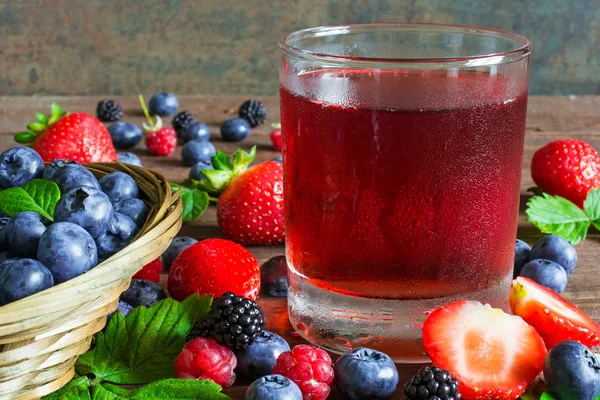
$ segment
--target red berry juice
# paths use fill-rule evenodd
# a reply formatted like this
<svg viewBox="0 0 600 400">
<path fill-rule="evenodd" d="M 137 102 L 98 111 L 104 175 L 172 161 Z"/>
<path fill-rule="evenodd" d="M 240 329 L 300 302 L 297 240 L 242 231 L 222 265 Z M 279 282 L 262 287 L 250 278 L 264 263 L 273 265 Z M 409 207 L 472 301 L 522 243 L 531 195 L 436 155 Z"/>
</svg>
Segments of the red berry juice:
<svg viewBox="0 0 600 400">
<path fill-rule="evenodd" d="M 291 87 L 281 87 L 281 117 L 284 141 L 284 188 L 287 256 L 290 265 L 292 292 L 296 276 L 305 284 L 344 298 L 365 298 L 389 300 L 409 300 L 472 298 L 504 306 L 512 273 L 518 211 L 527 100 L 527 91 L 521 93 L 500 75 L 462 71 L 453 75 L 447 71 L 378 71 L 330 70 L 299 75 Z M 484 293 L 495 286 L 500 288 L 500 300 L 487 300 L 471 293 Z"/>
</svg>

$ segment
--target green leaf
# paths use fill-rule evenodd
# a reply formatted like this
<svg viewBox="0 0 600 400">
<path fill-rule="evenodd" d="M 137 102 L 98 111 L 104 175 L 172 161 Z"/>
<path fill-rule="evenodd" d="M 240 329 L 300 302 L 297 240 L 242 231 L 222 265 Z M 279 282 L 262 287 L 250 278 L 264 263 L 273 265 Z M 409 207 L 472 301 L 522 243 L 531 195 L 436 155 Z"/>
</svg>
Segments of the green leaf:
<svg viewBox="0 0 600 400">
<path fill-rule="evenodd" d="M 562 237 L 571 243 L 576 244 L 586 237 L 587 231 L 591 223 L 590 219 L 586 213 L 574 204 L 566 199 L 559 196 L 552 196 L 545 193 L 541 196 L 534 196 L 528 201 L 526 212 L 528 216 L 528 221 L 532 223 L 544 233 L 554 234 Z"/>
<path fill-rule="evenodd" d="M 160 301 L 149 308 L 139 307 L 134 310 L 125 318 L 119 313 L 114 314 L 105 330 L 95 335 L 96 347 L 79 357 L 75 368 L 79 375 L 94 374 L 98 380 L 121 384 L 146 384 L 161 379 L 174 377 L 173 362 L 184 346 L 186 337 L 194 323 L 206 314 L 210 308 L 211 298 L 207 296 L 200 297 L 194 295 L 179 303 L 171 298 Z"/>
<path fill-rule="evenodd" d="M 584 203 L 584 209 L 587 214 L 591 220 L 593 225 L 598 229 L 600 229 L 600 188 L 594 188 L 589 191 L 587 195 L 586 199 Z"/>
<path fill-rule="evenodd" d="M 42 397 L 43 400 L 90 400 L 89 383 L 90 383 L 88 377 L 84 376 L 76 376 L 69 382 L 64 386 L 58 390 L 46 396 Z"/>
<path fill-rule="evenodd" d="M 33 142 L 35 138 L 35 137 L 32 133 L 28 132 L 23 132 L 15 134 L 14 138 L 16 142 L 23 144 L 28 144 Z"/>
<path fill-rule="evenodd" d="M 36 203 L 50 215 L 53 216 L 56 205 L 61 196 L 60 190 L 57 184 L 53 181 L 42 179 L 33 179 L 20 187 L 27 192 L 31 198 L 33 198 Z"/>
<path fill-rule="evenodd" d="M 132 394 L 129 399 L 136 400 L 158 400 L 167 399 L 190 400 L 200 399 L 205 400 L 226 400 L 231 398 L 221 393 L 221 387 L 213 382 L 206 380 L 172 379 L 167 379 L 161 381 L 155 382 L 139 389 Z"/>
<path fill-rule="evenodd" d="M 48 180 L 40 179 L 35 179 L 20 187 L 7 189 L 0 192 L 0 210 L 9 216 L 13 216 L 18 213 L 28 211 L 36 212 L 49 220 L 53 220 L 54 210 L 57 203 L 60 197 L 60 190 L 56 183 Z"/>
<path fill-rule="evenodd" d="M 43 124 L 36 122 L 35 123 L 31 123 L 27 125 L 28 130 L 35 133 L 40 133 L 46 130 L 47 126 Z"/>
<path fill-rule="evenodd" d="M 194 188 L 182 187 L 181 196 L 184 210 L 183 211 L 182 218 L 183 222 L 190 222 L 195 220 L 205 211 L 208 206 L 209 200 L 208 194 L 204 191 L 199 190 Z"/>
<path fill-rule="evenodd" d="M 51 108 L 51 115 L 48 121 L 48 125 L 51 125 L 57 122 L 63 115 L 63 113 L 61 107 L 56 103 L 52 103 Z"/>
<path fill-rule="evenodd" d="M 543 392 L 540 398 L 540 400 L 557 400 L 554 397 L 547 392 Z"/>
<path fill-rule="evenodd" d="M 225 152 L 217 151 L 215 155 L 211 157 L 211 164 L 213 167 L 213 169 L 224 171 L 233 171 L 233 162 L 229 156 Z"/>
<path fill-rule="evenodd" d="M 234 176 L 240 175 L 242 173 L 246 171 L 254 159 L 256 154 L 256 146 L 253 146 L 249 154 L 244 151 L 245 150 L 239 149 L 234 155 L 234 164 L 233 168 Z"/>
<path fill-rule="evenodd" d="M 47 126 L 48 122 L 48 120 L 46 116 L 44 114 L 40 113 L 36 113 L 35 116 L 35 117 L 39 123 L 43 124 L 43 125 Z"/>
<path fill-rule="evenodd" d="M 130 394 L 130 390 L 119 388 L 116 386 L 98 382 L 100 383 L 96 383 L 92 390 L 93 395 L 91 400 L 116 400 L 127 399 Z"/>
<path fill-rule="evenodd" d="M 199 173 L 204 176 L 207 180 L 198 181 L 197 185 L 199 189 L 204 190 L 211 193 L 214 193 L 224 189 L 228 185 L 232 178 L 232 173 L 230 172 L 218 170 L 214 169 L 215 170 L 203 170 Z"/>
</svg>

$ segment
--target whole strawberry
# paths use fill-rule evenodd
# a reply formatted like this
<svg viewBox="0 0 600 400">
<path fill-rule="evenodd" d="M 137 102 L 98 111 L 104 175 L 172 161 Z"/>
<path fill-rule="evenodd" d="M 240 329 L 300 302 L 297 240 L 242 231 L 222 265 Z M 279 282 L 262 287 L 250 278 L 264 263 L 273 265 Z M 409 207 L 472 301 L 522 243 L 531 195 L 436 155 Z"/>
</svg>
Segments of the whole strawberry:
<svg viewBox="0 0 600 400">
<path fill-rule="evenodd" d="M 51 162 L 55 159 L 68 159 L 82 163 L 95 162 L 112 162 L 118 158 L 109 132 L 97 118 L 85 113 L 64 113 L 58 104 L 53 103 L 51 107 L 51 115 L 47 117 L 40 113 L 36 113 L 37 122 L 27 125 L 28 131 L 16 134 L 14 139 L 20 143 L 30 145 L 42 158 L 46 162 Z"/>
<path fill-rule="evenodd" d="M 165 156 L 171 155 L 174 151 L 177 145 L 177 138 L 175 129 L 171 127 L 163 127 L 162 120 L 158 115 L 155 116 L 156 122 L 153 121 L 146 106 L 142 95 L 140 95 L 139 100 L 149 124 L 143 124 L 144 131 L 146 134 L 145 142 L 148 149 L 153 154 Z"/>
<path fill-rule="evenodd" d="M 561 140 L 552 142 L 536 151 L 532 159 L 531 172 L 534 182 L 544 191 L 552 195 L 557 195 L 567 199 L 582 207 L 588 193 L 590 189 L 600 186 L 600 158 L 596 150 L 588 143 L 576 140 Z"/>
<path fill-rule="evenodd" d="M 163 269 L 163 265 L 160 257 L 147 264 L 139 271 L 134 275 L 132 279 L 138 279 L 151 281 L 159 284 L 160 278 L 160 274 Z"/>
<path fill-rule="evenodd" d="M 217 206 L 217 221 L 223 233 L 227 238 L 244 245 L 272 245 L 282 243 L 284 239 L 283 218 L 283 180 L 281 163 L 270 161 L 262 163 L 248 169 L 248 165 L 254 160 L 256 148 L 252 148 L 250 153 L 239 150 L 235 153 L 233 163 L 225 153 L 219 152 L 210 159 L 215 170 L 204 170 L 199 172 L 207 179 L 197 183 L 199 187 L 209 192 L 221 191 Z"/>
<path fill-rule="evenodd" d="M 260 270 L 258 262 L 250 252 L 238 244 L 228 240 L 214 238 L 201 241 L 185 249 L 172 263 L 168 278 L 168 287 L 170 295 L 177 300 L 182 300 L 195 293 L 212 295 L 216 298 L 228 292 L 254 300 L 256 299 L 260 289 Z"/>
</svg>

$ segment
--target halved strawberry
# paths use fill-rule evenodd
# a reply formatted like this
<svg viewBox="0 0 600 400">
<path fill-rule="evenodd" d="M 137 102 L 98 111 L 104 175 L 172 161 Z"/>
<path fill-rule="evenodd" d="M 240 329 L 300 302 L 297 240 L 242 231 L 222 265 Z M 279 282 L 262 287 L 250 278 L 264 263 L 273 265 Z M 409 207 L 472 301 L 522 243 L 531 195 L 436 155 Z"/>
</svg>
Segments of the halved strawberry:
<svg viewBox="0 0 600 400">
<path fill-rule="evenodd" d="M 426 350 L 435 365 L 447 370 L 459 383 L 459 390 L 464 400 L 516 399 L 525 392 L 527 387 L 541 371 L 547 351 L 542 339 L 534 329 L 519 317 L 507 314 L 501 310 L 473 301 L 458 301 L 437 309 L 426 319 L 423 329 L 423 342 Z"/>
<path fill-rule="evenodd" d="M 519 316 L 535 328 L 542 337 L 548 349 L 563 341 L 570 340 L 577 341 L 588 347 L 600 346 L 600 326 L 573 304 L 549 289 L 527 278 L 519 277 L 513 281 L 510 297 L 510 306 L 513 313 Z"/>
</svg>

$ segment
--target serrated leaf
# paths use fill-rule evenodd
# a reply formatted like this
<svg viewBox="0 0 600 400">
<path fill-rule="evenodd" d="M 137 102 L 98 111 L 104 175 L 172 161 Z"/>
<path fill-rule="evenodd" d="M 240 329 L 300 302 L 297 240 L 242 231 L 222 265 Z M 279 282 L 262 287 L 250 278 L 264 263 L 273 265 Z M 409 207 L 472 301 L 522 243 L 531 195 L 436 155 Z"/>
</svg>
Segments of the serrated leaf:
<svg viewBox="0 0 600 400">
<path fill-rule="evenodd" d="M 181 196 L 184 210 L 183 211 L 182 218 L 183 222 L 190 222 L 195 220 L 205 211 L 208 206 L 209 201 L 209 197 L 207 193 L 203 191 L 194 188 L 182 187 Z"/>
<path fill-rule="evenodd" d="M 95 335 L 96 347 L 79 357 L 75 368 L 79 374 L 93 374 L 100 380 L 118 384 L 146 384 L 161 379 L 174 377 L 173 362 L 184 346 L 186 337 L 194 323 L 207 313 L 210 308 L 211 298 L 207 296 L 200 297 L 194 295 L 179 303 L 171 298 L 160 301 L 149 308 L 141 307 L 136 308 L 125 318 L 119 313 L 114 314 L 105 331 Z"/>
<path fill-rule="evenodd" d="M 22 212 L 28 211 L 35 212 L 52 221 L 53 217 L 35 202 L 35 201 L 26 191 L 19 187 L 16 188 L 12 188 L 0 191 L 0 210 L 10 217 Z"/>
<path fill-rule="evenodd" d="M 74 378 L 64 386 L 58 390 L 46 396 L 42 397 L 43 400 L 90 400 L 89 383 L 88 377 L 84 376 L 80 376 Z"/>
<path fill-rule="evenodd" d="M 116 387 L 112 385 L 100 383 L 96 383 L 92 391 L 93 392 L 91 400 L 119 400 L 128 398 L 129 392 L 127 389 L 114 390 Z"/>
<path fill-rule="evenodd" d="M 211 381 L 205 380 L 175 379 L 167 379 L 161 381 L 155 382 L 139 389 L 132 393 L 129 398 L 133 400 L 158 400 L 167 399 L 190 400 L 200 399 L 205 400 L 226 400 L 231 398 L 222 393 L 220 386 Z"/>
<path fill-rule="evenodd" d="M 545 193 L 541 196 L 534 196 L 528 201 L 526 212 L 528 216 L 527 220 L 532 223 L 544 233 L 554 234 L 562 237 L 566 240 L 573 244 L 577 244 L 586 237 L 587 231 L 591 223 L 590 219 L 586 213 L 574 204 L 568 200 L 559 196 L 552 196 Z"/>
<path fill-rule="evenodd" d="M 57 184 L 53 181 L 42 179 L 34 179 L 21 186 L 22 189 L 26 191 L 33 200 L 53 218 L 55 207 L 61 196 L 60 190 Z"/>
<path fill-rule="evenodd" d="M 47 117 L 43 114 L 41 113 L 36 113 L 35 116 L 38 122 L 44 125 L 47 125 L 48 121 Z"/>
</svg>

